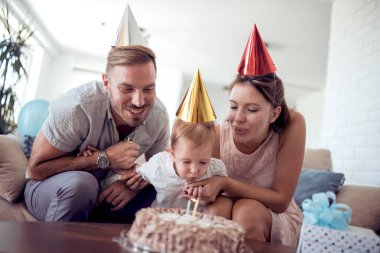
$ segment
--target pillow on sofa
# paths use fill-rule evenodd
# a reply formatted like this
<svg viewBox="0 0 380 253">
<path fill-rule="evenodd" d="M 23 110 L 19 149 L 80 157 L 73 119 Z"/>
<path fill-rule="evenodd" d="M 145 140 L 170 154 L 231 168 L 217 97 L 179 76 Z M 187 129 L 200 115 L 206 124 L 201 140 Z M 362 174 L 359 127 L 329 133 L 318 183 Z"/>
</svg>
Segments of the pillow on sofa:
<svg viewBox="0 0 380 253">
<path fill-rule="evenodd" d="M 23 145 L 24 149 L 24 152 L 27 158 L 28 159 L 29 159 L 31 154 L 32 148 L 32 147 L 35 139 L 36 138 L 30 135 L 24 135 L 24 142 L 23 140 L 24 147 Z"/>
<path fill-rule="evenodd" d="M 0 197 L 1 197 L 11 202 L 13 202 L 19 197 L 23 190 L 25 185 L 25 172 L 28 162 L 24 153 L 23 150 L 22 144 L 16 136 L 10 135 L 0 135 Z"/>
<path fill-rule="evenodd" d="M 314 193 L 330 191 L 337 193 L 339 186 L 343 185 L 344 181 L 344 174 L 342 173 L 330 172 L 313 169 L 302 169 L 300 177 L 296 189 L 294 197 L 295 201 L 300 208 L 303 200 L 307 198 L 311 198 Z"/>
</svg>

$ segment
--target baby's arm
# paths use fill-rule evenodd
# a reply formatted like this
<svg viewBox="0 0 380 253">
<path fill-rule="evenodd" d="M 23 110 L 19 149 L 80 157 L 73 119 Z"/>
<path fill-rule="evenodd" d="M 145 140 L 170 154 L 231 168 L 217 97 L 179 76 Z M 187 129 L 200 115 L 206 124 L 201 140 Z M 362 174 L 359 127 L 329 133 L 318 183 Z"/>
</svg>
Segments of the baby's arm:
<svg viewBox="0 0 380 253">
<path fill-rule="evenodd" d="M 147 162 L 134 166 L 135 171 L 146 181 L 151 184 L 155 187 L 157 185 L 155 184 L 157 180 L 162 180 L 162 178 L 158 175 L 161 174 L 162 168 L 161 170 L 163 156 L 162 152 L 157 154 L 150 158 Z"/>
<path fill-rule="evenodd" d="M 141 175 L 144 180 L 150 182 L 148 181 L 152 180 L 153 175 L 152 170 L 148 164 L 148 161 L 147 163 L 139 164 L 135 164 L 137 165 L 133 168 L 135 172 Z"/>
<path fill-rule="evenodd" d="M 147 186 L 150 183 L 143 178 L 142 175 L 135 169 L 140 165 L 135 163 L 132 168 L 127 170 L 117 171 L 118 174 L 120 172 L 117 179 L 123 181 L 126 185 L 128 187 L 132 190 L 140 190 Z"/>
</svg>

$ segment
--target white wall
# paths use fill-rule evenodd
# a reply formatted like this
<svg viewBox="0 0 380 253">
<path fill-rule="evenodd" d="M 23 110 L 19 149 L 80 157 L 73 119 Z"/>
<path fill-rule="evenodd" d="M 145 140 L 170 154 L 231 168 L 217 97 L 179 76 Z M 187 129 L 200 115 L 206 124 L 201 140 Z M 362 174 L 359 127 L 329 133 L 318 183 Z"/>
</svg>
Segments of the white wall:
<svg viewBox="0 0 380 253">
<path fill-rule="evenodd" d="M 306 148 L 324 148 L 320 146 L 320 134 L 321 130 L 323 113 L 324 109 L 323 107 L 324 101 L 324 93 L 319 91 L 312 94 L 297 100 L 297 110 L 304 116 L 306 124 Z"/>
<path fill-rule="evenodd" d="M 229 107 L 229 101 L 228 103 L 229 94 L 228 90 L 224 90 L 220 85 L 209 85 L 205 84 L 207 90 L 212 104 L 215 111 L 217 117 L 216 121 L 220 123 L 228 117 Z"/>
<path fill-rule="evenodd" d="M 158 65 L 156 85 L 157 96 L 165 105 L 168 111 L 170 121 L 171 125 L 172 125 L 176 116 L 176 112 L 180 102 L 181 102 L 180 93 L 181 88 L 183 81 L 183 77 L 182 73 L 178 72 L 178 71 L 171 68 L 160 65 L 158 61 L 157 63 Z"/>
<path fill-rule="evenodd" d="M 330 41 L 325 104 L 325 109 L 323 117 L 322 134 L 322 145 L 330 149 L 332 153 L 334 170 L 344 172 L 346 179 L 346 183 L 372 185 L 380 186 L 380 49 L 380 0 L 357 1 L 353 0 L 337 0 L 333 2 L 331 22 Z"/>
<path fill-rule="evenodd" d="M 102 59 L 94 57 L 90 57 L 63 50 L 53 55 L 46 51 L 43 60 L 36 97 L 48 100 L 50 101 L 67 91 L 79 85 L 92 80 L 101 80 L 101 74 L 104 68 Z"/>
</svg>

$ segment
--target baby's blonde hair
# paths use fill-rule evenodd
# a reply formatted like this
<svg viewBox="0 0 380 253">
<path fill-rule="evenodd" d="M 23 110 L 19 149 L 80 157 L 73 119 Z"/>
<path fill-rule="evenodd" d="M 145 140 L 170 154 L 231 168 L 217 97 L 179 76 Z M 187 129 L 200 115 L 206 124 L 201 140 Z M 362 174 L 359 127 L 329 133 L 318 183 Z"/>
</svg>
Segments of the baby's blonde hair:
<svg viewBox="0 0 380 253">
<path fill-rule="evenodd" d="M 213 149 L 214 145 L 215 126 L 213 122 L 197 123 L 193 123 L 185 122 L 177 118 L 174 123 L 172 128 L 171 139 L 171 147 L 174 148 L 180 138 L 185 138 L 189 140 L 193 143 L 194 147 L 198 147 L 208 142 Z"/>
</svg>

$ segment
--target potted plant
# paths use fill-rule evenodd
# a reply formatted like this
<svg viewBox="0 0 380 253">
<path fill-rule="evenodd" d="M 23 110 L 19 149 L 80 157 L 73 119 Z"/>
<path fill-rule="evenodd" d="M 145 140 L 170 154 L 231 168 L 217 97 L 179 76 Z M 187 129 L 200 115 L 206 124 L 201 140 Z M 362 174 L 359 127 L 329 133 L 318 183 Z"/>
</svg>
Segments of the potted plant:
<svg viewBox="0 0 380 253">
<path fill-rule="evenodd" d="M 1 18 L 0 26 L 3 34 L 1 35 L 0 42 L 0 134 L 7 134 L 12 132 L 17 126 L 14 113 L 16 103 L 18 100 L 15 92 L 15 88 L 23 79 L 27 77 L 27 72 L 25 67 L 28 59 L 27 51 L 28 47 L 27 42 L 29 38 L 34 34 L 27 25 L 21 21 L 15 20 L 16 25 L 13 25 L 10 18 L 9 8 L 6 4 L 1 6 L 0 20 Z"/>
</svg>

